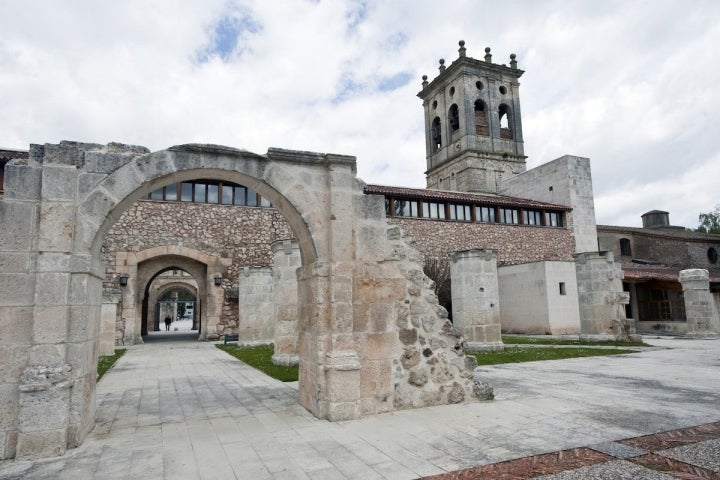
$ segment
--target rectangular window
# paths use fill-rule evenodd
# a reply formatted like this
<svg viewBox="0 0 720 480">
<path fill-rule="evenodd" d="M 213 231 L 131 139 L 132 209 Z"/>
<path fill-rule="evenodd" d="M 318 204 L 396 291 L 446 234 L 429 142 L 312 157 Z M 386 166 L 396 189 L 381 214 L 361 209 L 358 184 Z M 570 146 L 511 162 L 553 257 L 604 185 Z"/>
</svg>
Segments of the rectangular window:
<svg viewBox="0 0 720 480">
<path fill-rule="evenodd" d="M 513 224 L 519 224 L 518 217 L 518 209 L 513 209 L 501 208 L 499 214 L 500 212 L 500 223 Z"/>
<path fill-rule="evenodd" d="M 444 219 L 445 217 L 445 205 L 441 203 L 429 202 L 423 202 L 423 218 Z"/>
<path fill-rule="evenodd" d="M 566 286 L 565 282 L 560 282 L 559 285 L 559 289 L 560 295 L 566 295 Z"/>
<path fill-rule="evenodd" d="M 480 222 L 491 223 L 495 223 L 495 207 L 476 207 L 476 220 Z"/>
<path fill-rule="evenodd" d="M 402 200 L 395 200 L 395 216 L 414 217 L 418 217 L 418 201 Z"/>
<path fill-rule="evenodd" d="M 386 197 L 385 198 L 385 212 L 386 216 L 391 216 L 391 205 L 392 203 L 390 198 Z"/>
<path fill-rule="evenodd" d="M 526 225 L 538 225 L 536 226 L 542 225 L 541 221 L 542 215 L 541 217 L 541 212 L 532 210 L 524 210 L 523 213 L 523 223 Z"/>
<path fill-rule="evenodd" d="M 165 187 L 165 200 L 170 201 L 177 201 L 177 184 L 170 184 Z"/>
<path fill-rule="evenodd" d="M 193 200 L 193 184 L 191 183 L 182 183 L 181 186 L 181 201 L 186 202 L 192 202 Z"/>
<path fill-rule="evenodd" d="M 218 185 L 209 184 L 211 185 L 207 185 L 207 202 L 210 203 L 215 204 L 219 203 L 219 189 Z"/>
<path fill-rule="evenodd" d="M 206 185 L 201 183 L 194 183 L 194 203 L 206 203 Z"/>
<path fill-rule="evenodd" d="M 546 222 L 546 226 L 557 227 L 563 227 L 562 218 L 562 214 L 557 212 L 546 212 L 545 216 Z"/>
<path fill-rule="evenodd" d="M 231 187 L 224 185 L 222 188 L 222 204 L 227 205 L 232 205 L 233 203 L 233 187 Z"/>
<path fill-rule="evenodd" d="M 235 187 L 234 190 L 234 204 L 237 205 L 246 205 L 246 188 L 244 187 Z"/>
<path fill-rule="evenodd" d="M 454 220 L 465 221 L 471 221 L 471 213 L 470 206 L 468 205 L 454 204 L 450 204 L 450 219 Z"/>
<path fill-rule="evenodd" d="M 250 206 L 256 206 L 258 205 L 257 198 L 257 194 L 258 193 L 253 190 L 248 188 L 247 191 L 247 205 Z"/>
<path fill-rule="evenodd" d="M 150 198 L 152 200 L 163 200 L 163 187 L 152 192 L 151 191 Z"/>
</svg>

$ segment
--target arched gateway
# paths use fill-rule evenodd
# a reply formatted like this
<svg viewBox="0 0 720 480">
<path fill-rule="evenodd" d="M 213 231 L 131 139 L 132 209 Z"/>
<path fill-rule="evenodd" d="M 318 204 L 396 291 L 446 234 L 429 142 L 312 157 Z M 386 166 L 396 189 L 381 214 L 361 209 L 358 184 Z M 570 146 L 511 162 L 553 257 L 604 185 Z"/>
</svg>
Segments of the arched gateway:
<svg viewBox="0 0 720 480">
<path fill-rule="evenodd" d="M 184 145 L 153 153 L 142 147 L 65 142 L 31 146 L 29 158 L 6 165 L 5 196 L 0 202 L 0 326 L 1 380 L 0 452 L 3 458 L 28 458 L 61 454 L 69 447 L 78 446 L 94 425 L 96 369 L 102 283 L 105 273 L 101 258 L 102 237 L 123 211 L 137 199 L 168 183 L 212 176 L 235 182 L 256 190 L 284 214 L 298 241 L 303 265 L 297 271 L 300 332 L 298 344 L 300 371 L 299 402 L 317 417 L 337 421 L 397 409 L 464 401 L 473 395 L 472 358 L 464 355 L 461 344 L 432 292 L 430 280 L 422 273 L 422 257 L 402 239 L 399 230 L 386 224 L 383 196 L 363 195 L 354 157 L 271 149 L 264 155 L 213 145 Z"/>
</svg>

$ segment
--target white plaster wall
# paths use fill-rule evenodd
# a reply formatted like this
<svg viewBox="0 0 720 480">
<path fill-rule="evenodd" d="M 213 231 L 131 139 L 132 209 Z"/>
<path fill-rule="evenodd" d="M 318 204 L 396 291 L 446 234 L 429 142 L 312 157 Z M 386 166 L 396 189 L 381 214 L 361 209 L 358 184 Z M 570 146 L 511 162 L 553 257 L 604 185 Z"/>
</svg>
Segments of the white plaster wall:
<svg viewBox="0 0 720 480">
<path fill-rule="evenodd" d="M 580 322 L 575 267 L 573 262 L 536 262 L 498 268 L 498 276 L 501 311 L 501 324 L 503 332 L 514 333 L 541 334 L 577 334 L 580 330 Z M 560 295 L 559 282 L 565 282 L 565 295 Z"/>
<path fill-rule="evenodd" d="M 548 306 L 548 316 L 552 334 L 580 334 L 580 315 L 576 271 L 574 262 L 551 262 L 542 262 L 545 267 L 545 277 L 548 288 L 547 302 Z M 565 295 L 561 295 L 559 285 L 562 281 L 565 285 Z"/>
</svg>

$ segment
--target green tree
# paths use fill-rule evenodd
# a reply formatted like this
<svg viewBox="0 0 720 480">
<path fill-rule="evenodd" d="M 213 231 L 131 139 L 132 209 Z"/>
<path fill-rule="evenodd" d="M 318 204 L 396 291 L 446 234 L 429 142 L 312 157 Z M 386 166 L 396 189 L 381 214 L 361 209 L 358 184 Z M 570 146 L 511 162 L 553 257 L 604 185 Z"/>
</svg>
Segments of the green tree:
<svg viewBox="0 0 720 480">
<path fill-rule="evenodd" d="M 716 234 L 720 234 L 720 205 L 717 205 L 713 211 L 706 213 L 699 213 L 699 222 L 700 224 L 695 232 Z"/>
</svg>

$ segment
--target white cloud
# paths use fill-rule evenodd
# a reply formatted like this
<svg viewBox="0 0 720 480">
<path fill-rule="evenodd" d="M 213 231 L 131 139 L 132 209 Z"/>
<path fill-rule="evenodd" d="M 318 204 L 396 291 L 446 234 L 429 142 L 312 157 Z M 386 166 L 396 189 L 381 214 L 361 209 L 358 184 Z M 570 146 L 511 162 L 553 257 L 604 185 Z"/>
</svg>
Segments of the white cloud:
<svg viewBox="0 0 720 480">
<path fill-rule="evenodd" d="M 457 41 L 464 38 L 470 56 L 481 58 L 487 45 L 492 47 L 493 62 L 505 63 L 514 51 L 524 71 L 521 92 L 525 148 L 530 168 L 567 153 L 592 158 L 598 222 L 639 224 L 639 214 L 654 208 L 670 210 L 672 223 L 694 225 L 699 211 L 709 211 L 718 201 L 714 186 L 720 141 L 715 131 L 720 123 L 720 55 L 715 47 L 720 41 L 720 3 L 710 0 L 693 2 L 692 8 L 678 1 L 515 1 L 511 2 L 437 1 L 231 1 L 178 2 L 160 1 L 101 2 L 86 0 L 55 2 L 0 0 L 0 16 L 5 20 L 0 45 L 0 102 L 4 118 L 0 146 L 22 148 L 31 143 L 57 142 L 64 139 L 104 143 L 114 141 L 145 145 L 155 151 L 179 143 L 200 142 L 225 144 L 263 153 L 271 146 L 357 155 L 359 176 L 369 182 L 414 186 L 424 186 L 425 154 L 422 108 L 417 95 L 423 73 L 434 79 L 441 56 L 449 63 L 457 57 Z M 238 41 L 233 51 L 218 41 L 218 26 L 230 20 Z M 389 79 L 402 80 L 387 89 Z"/>
</svg>

